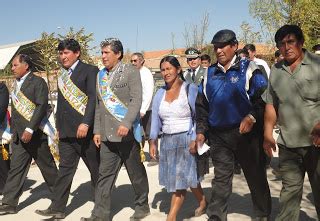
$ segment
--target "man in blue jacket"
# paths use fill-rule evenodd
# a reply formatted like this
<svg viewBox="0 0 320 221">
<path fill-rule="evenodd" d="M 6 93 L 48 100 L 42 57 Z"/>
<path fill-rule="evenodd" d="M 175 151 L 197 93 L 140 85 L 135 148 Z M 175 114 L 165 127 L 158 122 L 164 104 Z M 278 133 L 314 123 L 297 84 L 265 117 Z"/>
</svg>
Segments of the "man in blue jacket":
<svg viewBox="0 0 320 221">
<path fill-rule="evenodd" d="M 264 104 L 260 96 L 267 87 L 267 82 L 258 67 L 252 62 L 246 59 L 240 59 L 235 53 L 238 48 L 238 44 L 235 33 L 230 30 L 221 30 L 214 35 L 212 42 L 217 59 L 217 63 L 209 67 L 207 76 L 205 77 L 196 101 L 197 125 L 197 139 L 198 143 L 203 143 L 206 136 L 209 140 L 211 145 L 210 152 L 214 168 L 215 175 L 212 184 L 212 196 L 207 209 L 207 214 L 210 221 L 223 221 L 227 220 L 227 201 L 232 192 L 232 181 L 234 169 L 234 160 L 236 157 L 242 168 L 250 190 L 253 203 L 255 220 L 268 220 L 271 209 L 271 201 L 270 192 L 266 176 L 265 167 L 262 148 L 259 148 L 259 136 L 256 135 L 261 132 L 263 121 Z"/>
</svg>

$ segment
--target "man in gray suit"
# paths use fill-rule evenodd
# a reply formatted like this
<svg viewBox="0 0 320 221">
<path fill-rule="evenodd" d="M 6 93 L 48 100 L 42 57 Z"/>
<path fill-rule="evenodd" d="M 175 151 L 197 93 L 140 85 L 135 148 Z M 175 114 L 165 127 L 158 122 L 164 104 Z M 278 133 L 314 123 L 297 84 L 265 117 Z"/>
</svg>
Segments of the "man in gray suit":
<svg viewBox="0 0 320 221">
<path fill-rule="evenodd" d="M 12 116 L 11 120 L 12 146 L 11 165 L 3 192 L 2 205 L 0 205 L 0 215 L 17 213 L 17 207 L 19 199 L 23 191 L 23 186 L 27 176 L 32 158 L 35 160 L 51 192 L 57 176 L 57 169 L 53 157 L 50 152 L 47 135 L 40 129 L 40 125 L 47 113 L 48 107 L 48 90 L 46 82 L 42 78 L 37 76 L 32 73 L 32 63 L 30 57 L 23 54 L 19 54 L 12 60 L 12 70 L 16 79 L 14 85 L 14 90 L 12 94 Z"/>
<path fill-rule="evenodd" d="M 94 142 L 100 149 L 100 156 L 99 179 L 96 187 L 95 204 L 91 217 L 87 218 L 81 218 L 82 221 L 112 220 L 111 215 L 111 193 L 121 166 L 124 163 L 133 187 L 135 194 L 135 211 L 129 220 L 138 220 L 143 218 L 150 214 L 150 209 L 148 203 L 148 195 L 149 189 L 147 176 L 145 168 L 141 161 L 139 143 L 136 141 L 142 138 L 135 134 L 142 131 L 137 125 L 137 119 L 139 119 L 139 113 L 142 101 L 142 88 L 139 70 L 130 64 L 123 64 L 121 61 L 123 57 L 123 46 L 119 39 L 109 38 L 101 43 L 102 59 L 105 68 L 98 73 L 97 82 L 97 95 L 94 126 Z"/>
<path fill-rule="evenodd" d="M 188 48 L 185 52 L 185 53 L 189 67 L 183 74 L 183 80 L 184 80 L 190 83 L 194 83 L 198 86 L 201 82 L 206 72 L 206 68 L 203 68 L 201 65 L 201 60 L 200 56 L 201 52 L 198 50 L 194 48 Z"/>
</svg>

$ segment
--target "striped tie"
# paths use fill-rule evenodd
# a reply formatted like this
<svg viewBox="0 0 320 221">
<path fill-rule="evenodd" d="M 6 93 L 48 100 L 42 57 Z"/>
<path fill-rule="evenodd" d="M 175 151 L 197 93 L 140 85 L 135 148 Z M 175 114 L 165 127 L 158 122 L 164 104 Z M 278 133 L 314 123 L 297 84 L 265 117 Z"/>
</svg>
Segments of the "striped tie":
<svg viewBox="0 0 320 221">
<path fill-rule="evenodd" d="M 72 73 L 73 72 L 71 68 L 68 70 L 68 74 L 70 78 Z"/>
</svg>

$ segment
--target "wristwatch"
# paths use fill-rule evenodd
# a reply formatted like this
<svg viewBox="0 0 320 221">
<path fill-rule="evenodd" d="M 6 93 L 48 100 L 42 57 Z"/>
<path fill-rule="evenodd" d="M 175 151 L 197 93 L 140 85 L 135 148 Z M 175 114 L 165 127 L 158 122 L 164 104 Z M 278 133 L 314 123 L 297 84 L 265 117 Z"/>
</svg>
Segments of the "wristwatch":
<svg viewBox="0 0 320 221">
<path fill-rule="evenodd" d="M 256 123 L 256 120 L 252 114 L 248 114 L 247 116 L 251 119 L 253 123 Z"/>
</svg>

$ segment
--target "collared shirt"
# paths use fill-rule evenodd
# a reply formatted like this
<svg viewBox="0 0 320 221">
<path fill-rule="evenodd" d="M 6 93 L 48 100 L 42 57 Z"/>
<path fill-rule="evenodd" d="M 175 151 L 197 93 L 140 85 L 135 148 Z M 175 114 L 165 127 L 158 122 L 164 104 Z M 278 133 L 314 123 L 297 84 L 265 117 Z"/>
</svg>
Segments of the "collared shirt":
<svg viewBox="0 0 320 221">
<path fill-rule="evenodd" d="M 31 71 L 27 72 L 24 76 L 19 79 L 21 80 L 17 80 L 16 78 L 16 84 L 15 93 L 17 93 L 20 89 L 23 83 L 27 77 L 31 72 L 29 72 Z"/>
<path fill-rule="evenodd" d="M 227 70 L 231 68 L 230 67 L 234 65 L 237 57 L 235 54 L 231 61 L 229 67 L 228 66 L 226 70 L 224 67 L 224 66 L 219 63 L 217 63 L 217 65 L 225 74 Z"/>
<path fill-rule="evenodd" d="M 186 77 L 186 74 L 190 73 L 192 77 L 192 75 L 193 69 L 189 68 L 188 67 L 187 71 L 184 72 L 184 77 Z M 200 64 L 194 71 L 195 73 L 195 77 L 196 77 L 198 72 L 200 68 Z"/>
<path fill-rule="evenodd" d="M 71 73 L 70 77 L 72 74 L 79 62 L 79 60 L 78 60 L 74 62 L 72 66 L 68 69 L 68 73 L 71 69 Z"/>
<path fill-rule="evenodd" d="M 320 57 L 312 54 L 307 51 L 304 51 L 304 57 L 301 63 L 297 66 L 293 72 L 291 71 L 289 66 L 283 61 L 276 64 L 272 67 L 268 87 L 263 96 L 263 98 L 267 104 L 273 104 L 278 110 L 278 122 L 280 129 L 280 135 L 278 138 L 277 142 L 290 148 L 310 146 L 312 143 L 310 133 L 315 124 L 320 120 Z"/>
</svg>

